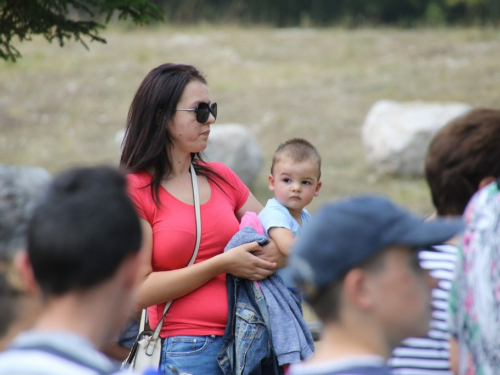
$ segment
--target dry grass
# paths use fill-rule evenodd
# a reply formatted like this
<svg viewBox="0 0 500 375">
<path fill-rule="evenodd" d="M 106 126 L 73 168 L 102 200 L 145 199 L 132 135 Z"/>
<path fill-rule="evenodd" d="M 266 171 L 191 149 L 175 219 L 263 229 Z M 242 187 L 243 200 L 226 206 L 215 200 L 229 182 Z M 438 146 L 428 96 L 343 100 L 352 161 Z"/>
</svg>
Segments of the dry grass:
<svg viewBox="0 0 500 375">
<path fill-rule="evenodd" d="M 194 64 L 207 75 L 213 99 L 219 103 L 219 123 L 236 122 L 246 125 L 258 136 L 267 160 L 259 179 L 252 188 L 261 201 L 268 197 L 266 178 L 272 152 L 281 141 L 296 136 L 305 137 L 318 146 L 324 158 L 322 195 L 312 205 L 312 210 L 328 199 L 359 192 L 373 191 L 385 193 L 415 211 L 429 214 L 431 207 L 425 182 L 418 180 L 375 178 L 366 168 L 360 139 L 360 126 L 371 105 L 382 97 L 400 100 L 461 101 L 477 106 L 496 106 L 500 99 L 500 46 L 498 30 L 456 29 L 397 30 L 393 29 L 281 29 L 198 26 L 191 28 L 161 26 L 147 29 L 129 29 L 113 28 L 104 32 L 108 45 L 92 44 L 89 52 L 78 44 L 69 44 L 62 49 L 41 39 L 19 45 L 24 57 L 15 64 L 0 63 L 0 162 L 12 164 L 36 164 L 55 172 L 76 164 L 117 163 L 119 151 L 113 135 L 124 126 L 129 104 L 138 85 L 151 68 L 168 61 Z"/>
</svg>

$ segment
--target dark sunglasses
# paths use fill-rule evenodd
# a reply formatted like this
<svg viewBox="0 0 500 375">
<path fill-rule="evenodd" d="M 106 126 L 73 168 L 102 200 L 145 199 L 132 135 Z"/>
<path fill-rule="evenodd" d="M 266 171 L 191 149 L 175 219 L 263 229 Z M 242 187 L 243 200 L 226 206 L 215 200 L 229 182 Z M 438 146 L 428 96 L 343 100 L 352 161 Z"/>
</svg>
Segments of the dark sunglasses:
<svg viewBox="0 0 500 375">
<path fill-rule="evenodd" d="M 216 120 L 217 116 L 217 103 L 213 103 L 209 104 L 204 102 L 200 102 L 196 108 L 192 109 L 175 109 L 175 111 L 184 111 L 195 112 L 196 114 L 196 119 L 198 122 L 203 124 L 207 122 L 211 113 Z"/>
</svg>

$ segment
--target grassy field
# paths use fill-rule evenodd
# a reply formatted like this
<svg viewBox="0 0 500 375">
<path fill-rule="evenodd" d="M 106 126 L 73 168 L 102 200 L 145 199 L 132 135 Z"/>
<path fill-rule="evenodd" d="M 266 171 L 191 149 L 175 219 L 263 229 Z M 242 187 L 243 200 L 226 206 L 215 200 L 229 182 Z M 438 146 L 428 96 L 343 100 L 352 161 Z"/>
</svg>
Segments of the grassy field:
<svg viewBox="0 0 500 375">
<path fill-rule="evenodd" d="M 272 153 L 279 143 L 291 137 L 304 137 L 316 144 L 323 156 L 323 190 L 311 207 L 313 212 L 325 200 L 355 193 L 371 191 L 387 194 L 413 211 L 425 214 L 432 212 L 428 192 L 423 180 L 383 178 L 373 175 L 366 167 L 360 137 L 360 128 L 367 112 L 375 101 L 385 98 L 399 100 L 460 101 L 476 106 L 498 106 L 500 98 L 500 31 L 491 29 L 430 29 L 408 30 L 384 29 L 280 29 L 201 26 L 188 28 L 158 26 L 139 29 L 113 27 L 102 33 L 109 40 L 107 45 L 92 43 L 88 52 L 80 44 L 70 43 L 63 48 L 40 39 L 17 45 L 24 57 L 15 64 L 0 62 L 0 163 L 40 165 L 53 172 L 78 164 L 117 163 L 119 150 L 113 135 L 124 126 L 129 104 L 140 82 L 150 69 L 164 62 L 182 62 L 196 65 L 207 75 L 212 97 L 219 105 L 219 123 L 237 122 L 246 125 L 257 135 L 267 159 L 258 181 L 251 188 L 262 202 L 270 195 L 267 189 L 267 174 Z"/>
</svg>

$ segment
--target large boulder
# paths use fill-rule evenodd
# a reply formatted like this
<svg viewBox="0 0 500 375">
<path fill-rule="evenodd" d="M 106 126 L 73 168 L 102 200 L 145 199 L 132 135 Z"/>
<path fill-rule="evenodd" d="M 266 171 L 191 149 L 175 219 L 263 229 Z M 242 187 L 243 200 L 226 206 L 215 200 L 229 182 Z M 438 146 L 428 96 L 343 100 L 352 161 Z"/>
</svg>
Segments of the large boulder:
<svg viewBox="0 0 500 375">
<path fill-rule="evenodd" d="M 436 133 L 451 120 L 466 113 L 471 110 L 471 106 L 461 103 L 452 102 L 444 103 L 415 101 L 401 103 L 389 100 L 380 100 L 373 105 L 366 117 L 362 129 L 362 140 L 368 165 L 378 174 L 388 174 L 400 176 L 422 176 L 424 172 L 424 161 L 429 144 Z"/>
<path fill-rule="evenodd" d="M 244 126 L 239 124 L 220 124 L 212 125 L 207 149 L 204 151 L 205 159 L 209 161 L 218 161 L 222 162 L 232 169 L 241 179 L 246 185 L 250 185 L 258 176 L 263 164 L 263 153 L 257 140 L 253 133 Z"/>
</svg>

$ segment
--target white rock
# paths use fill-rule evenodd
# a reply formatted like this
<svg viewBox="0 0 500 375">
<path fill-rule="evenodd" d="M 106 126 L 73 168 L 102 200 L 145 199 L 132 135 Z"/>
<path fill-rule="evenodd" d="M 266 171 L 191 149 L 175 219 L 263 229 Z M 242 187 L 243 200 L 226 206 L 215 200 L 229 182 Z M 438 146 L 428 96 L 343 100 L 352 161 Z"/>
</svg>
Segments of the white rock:
<svg viewBox="0 0 500 375">
<path fill-rule="evenodd" d="M 114 139 L 115 143 L 119 145 L 121 150 L 121 148 L 123 139 L 125 135 L 125 129 L 119 129 L 115 134 Z"/>
<path fill-rule="evenodd" d="M 373 105 L 366 117 L 362 129 L 362 140 L 368 165 L 378 174 L 388 174 L 404 176 L 422 176 L 424 171 L 424 161 L 429 144 L 436 133 L 451 120 L 466 113 L 471 110 L 471 106 L 463 103 L 450 102 L 444 103 L 415 101 L 401 103 L 389 100 L 380 100 Z"/>
<path fill-rule="evenodd" d="M 239 124 L 219 124 L 211 126 L 208 146 L 204 153 L 206 161 L 218 161 L 222 162 L 233 170 L 241 179 L 246 185 L 250 185 L 257 177 L 262 167 L 263 161 L 263 153 L 257 140 L 253 133 L 244 126 Z"/>
</svg>

